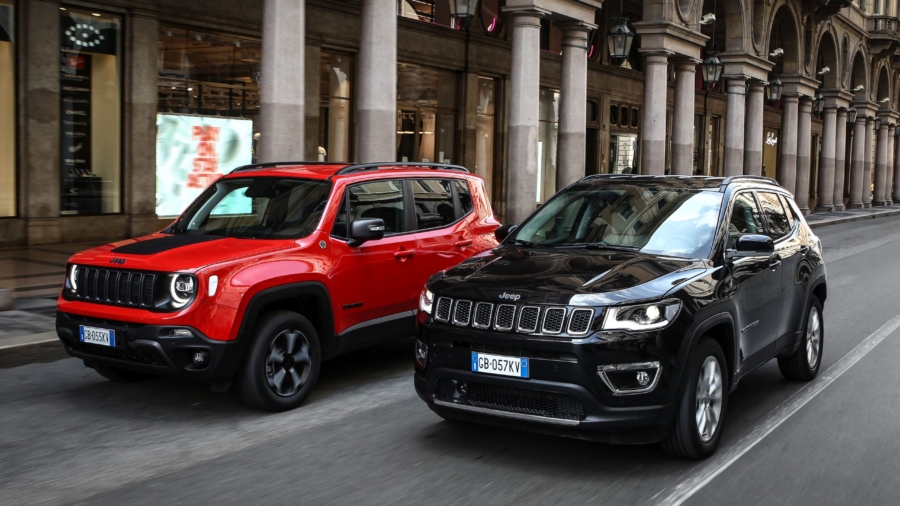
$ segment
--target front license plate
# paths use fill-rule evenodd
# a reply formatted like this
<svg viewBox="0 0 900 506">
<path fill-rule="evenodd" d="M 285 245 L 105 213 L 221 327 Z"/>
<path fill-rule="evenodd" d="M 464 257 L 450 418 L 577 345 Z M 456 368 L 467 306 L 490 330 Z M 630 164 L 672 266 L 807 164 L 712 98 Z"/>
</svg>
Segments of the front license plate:
<svg viewBox="0 0 900 506">
<path fill-rule="evenodd" d="M 525 378 L 529 378 L 529 359 L 525 358 L 501 356 L 472 352 L 472 371 L 476 372 L 492 374 Z"/>
<path fill-rule="evenodd" d="M 109 329 L 103 329 L 83 326 L 79 326 L 79 336 L 81 342 L 106 346 L 115 347 L 115 338 L 114 331 Z"/>
</svg>

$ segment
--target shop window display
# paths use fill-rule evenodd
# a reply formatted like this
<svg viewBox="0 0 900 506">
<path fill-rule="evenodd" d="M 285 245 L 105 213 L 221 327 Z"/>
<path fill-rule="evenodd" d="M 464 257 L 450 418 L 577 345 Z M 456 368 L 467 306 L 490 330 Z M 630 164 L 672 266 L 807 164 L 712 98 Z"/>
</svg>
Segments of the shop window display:
<svg viewBox="0 0 900 506">
<path fill-rule="evenodd" d="M 397 147 L 397 161 L 453 163 L 455 159 L 457 75 L 455 72 L 411 64 L 398 63 L 398 90 Z"/>
<path fill-rule="evenodd" d="M 16 215 L 16 174 L 15 169 L 16 163 L 15 108 L 15 51 L 14 44 L 15 38 L 14 24 L 15 14 L 13 2 L 9 0 L 0 0 L 0 217 L 7 217 Z"/>
<path fill-rule="evenodd" d="M 558 136 L 559 92 L 555 90 L 540 89 L 539 120 L 537 187 L 536 202 L 541 203 L 555 194 L 556 188 L 557 142 Z"/>
<path fill-rule="evenodd" d="M 318 157 L 320 161 L 350 161 L 350 141 L 352 109 L 351 105 L 352 61 L 351 56 L 322 52 L 320 64 L 320 116 Z"/>
</svg>

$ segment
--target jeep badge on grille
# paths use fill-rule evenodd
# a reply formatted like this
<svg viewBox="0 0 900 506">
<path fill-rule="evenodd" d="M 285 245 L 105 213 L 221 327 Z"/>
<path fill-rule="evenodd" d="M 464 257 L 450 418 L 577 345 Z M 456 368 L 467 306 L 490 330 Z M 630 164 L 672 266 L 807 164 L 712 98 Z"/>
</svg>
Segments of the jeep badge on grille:
<svg viewBox="0 0 900 506">
<path fill-rule="evenodd" d="M 118 258 L 113 258 L 110 260 L 110 264 L 111 263 L 119 265 L 123 265 L 126 261 L 126 259 Z"/>
<path fill-rule="evenodd" d="M 517 301 L 521 298 L 521 294 L 511 294 L 504 292 L 499 297 L 500 299 L 504 299 L 508 300 Z"/>
</svg>

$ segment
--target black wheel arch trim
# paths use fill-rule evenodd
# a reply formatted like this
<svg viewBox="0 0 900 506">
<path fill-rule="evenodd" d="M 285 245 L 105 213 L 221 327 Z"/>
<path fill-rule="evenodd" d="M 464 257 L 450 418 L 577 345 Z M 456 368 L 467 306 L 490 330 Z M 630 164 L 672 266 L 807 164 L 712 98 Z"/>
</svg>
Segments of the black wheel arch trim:
<svg viewBox="0 0 900 506">
<path fill-rule="evenodd" d="M 711 328 L 724 324 L 732 331 L 726 342 L 730 349 L 726 347 L 722 352 L 730 363 L 726 364 L 728 371 L 729 393 L 736 384 L 735 380 L 736 374 L 736 366 L 740 363 L 738 355 L 739 346 L 735 325 L 735 319 L 730 309 L 724 309 L 694 324 L 682 342 L 675 361 L 670 386 L 669 399 L 679 399 L 689 375 L 687 369 L 690 363 L 691 355 L 701 339 L 705 336 Z"/>
</svg>

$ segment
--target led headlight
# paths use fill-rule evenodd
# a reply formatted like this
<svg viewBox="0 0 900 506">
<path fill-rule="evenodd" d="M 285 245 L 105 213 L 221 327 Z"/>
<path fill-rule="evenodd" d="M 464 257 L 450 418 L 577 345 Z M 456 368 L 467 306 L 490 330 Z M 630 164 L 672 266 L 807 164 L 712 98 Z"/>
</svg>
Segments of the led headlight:
<svg viewBox="0 0 900 506">
<path fill-rule="evenodd" d="M 669 325 L 676 317 L 681 306 L 681 301 L 673 299 L 651 304 L 647 304 L 627 306 L 616 306 L 607 308 L 603 323 L 603 330 L 648 331 L 662 329 Z"/>
<path fill-rule="evenodd" d="M 77 279 L 79 268 L 79 266 L 73 264 L 70 269 L 68 277 L 69 287 L 73 292 L 77 290 Z"/>
<path fill-rule="evenodd" d="M 172 301 L 172 306 L 176 308 L 184 307 L 187 303 L 191 301 L 195 294 L 196 288 L 196 282 L 192 276 L 183 274 L 170 274 L 169 290 Z"/>
<path fill-rule="evenodd" d="M 434 295 L 431 291 L 426 288 L 420 293 L 419 306 L 419 310 L 427 314 L 432 314 Z"/>
</svg>

